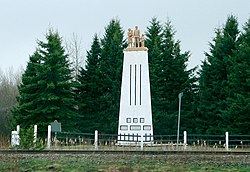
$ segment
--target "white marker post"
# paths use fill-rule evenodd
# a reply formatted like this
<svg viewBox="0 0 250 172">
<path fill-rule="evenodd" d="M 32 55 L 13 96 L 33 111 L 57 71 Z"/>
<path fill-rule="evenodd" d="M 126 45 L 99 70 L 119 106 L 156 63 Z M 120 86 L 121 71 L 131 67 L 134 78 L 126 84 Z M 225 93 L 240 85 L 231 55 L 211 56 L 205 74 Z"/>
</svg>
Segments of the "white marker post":
<svg viewBox="0 0 250 172">
<path fill-rule="evenodd" d="M 16 139 L 17 143 L 16 141 L 17 145 L 20 145 L 21 138 L 20 137 L 20 125 L 17 125 L 17 132 Z"/>
<path fill-rule="evenodd" d="M 34 125 L 34 143 L 38 142 L 37 141 L 37 125 Z"/>
<path fill-rule="evenodd" d="M 184 131 L 183 136 L 184 134 L 184 149 L 186 149 L 187 145 L 187 131 Z"/>
<path fill-rule="evenodd" d="M 50 149 L 51 145 L 51 125 L 48 125 L 48 131 L 47 144 L 47 148 Z"/>
<path fill-rule="evenodd" d="M 17 125 L 17 133 L 19 136 L 20 132 L 20 125 Z"/>
<path fill-rule="evenodd" d="M 225 142 L 225 147 L 228 152 L 229 148 L 229 132 L 226 132 L 225 134 L 226 144 Z"/>
<path fill-rule="evenodd" d="M 98 149 L 98 130 L 95 130 L 95 140 L 94 141 L 95 149 Z"/>
</svg>

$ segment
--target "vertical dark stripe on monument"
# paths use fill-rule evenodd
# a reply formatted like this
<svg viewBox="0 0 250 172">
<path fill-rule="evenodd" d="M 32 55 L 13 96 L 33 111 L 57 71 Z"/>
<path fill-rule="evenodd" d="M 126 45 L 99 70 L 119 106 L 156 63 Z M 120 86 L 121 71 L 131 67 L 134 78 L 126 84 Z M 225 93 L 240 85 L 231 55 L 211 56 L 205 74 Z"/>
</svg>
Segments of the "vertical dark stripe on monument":
<svg viewBox="0 0 250 172">
<path fill-rule="evenodd" d="M 132 77 L 131 79 L 132 75 L 132 65 L 130 65 L 130 106 L 132 102 L 131 99 L 131 83 Z"/>
<path fill-rule="evenodd" d="M 140 65 L 140 106 L 141 104 L 141 63 Z"/>
<path fill-rule="evenodd" d="M 136 104 L 136 63 L 135 65 L 135 106 Z"/>
</svg>

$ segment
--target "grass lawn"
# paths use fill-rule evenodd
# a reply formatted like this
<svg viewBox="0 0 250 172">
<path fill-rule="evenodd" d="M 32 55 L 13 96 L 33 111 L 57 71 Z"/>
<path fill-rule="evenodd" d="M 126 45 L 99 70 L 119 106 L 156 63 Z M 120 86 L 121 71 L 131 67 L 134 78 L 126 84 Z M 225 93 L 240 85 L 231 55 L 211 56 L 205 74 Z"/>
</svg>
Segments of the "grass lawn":
<svg viewBox="0 0 250 172">
<path fill-rule="evenodd" d="M 246 172 L 250 171 L 250 159 L 249 155 L 189 155 L 191 154 L 183 155 L 137 155 L 123 153 L 125 154 L 4 154 L 0 155 L 0 171 L 26 171 L 24 172 L 33 171 L 71 171 L 75 172 L 79 171 L 120 172 L 130 172 L 159 171 L 165 171 L 186 172 L 191 171 L 195 172 L 202 171 L 210 172 L 225 171 L 239 171 Z"/>
</svg>

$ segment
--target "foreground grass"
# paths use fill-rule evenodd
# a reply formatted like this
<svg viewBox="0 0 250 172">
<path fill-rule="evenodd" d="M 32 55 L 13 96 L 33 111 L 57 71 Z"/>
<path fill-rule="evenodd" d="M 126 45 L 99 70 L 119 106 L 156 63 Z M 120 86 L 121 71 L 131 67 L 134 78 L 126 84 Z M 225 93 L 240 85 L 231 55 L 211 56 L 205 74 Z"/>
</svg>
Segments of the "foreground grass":
<svg viewBox="0 0 250 172">
<path fill-rule="evenodd" d="M 92 171 L 115 172 L 133 172 L 156 171 L 192 171 L 196 172 L 201 171 L 208 171 L 212 172 L 223 171 L 250 171 L 250 157 L 246 155 L 173 155 L 139 155 L 127 154 L 122 154 L 31 154 L 6 154 L 0 155 L 0 171 L 71 171 L 75 172 L 80 171 Z"/>
</svg>

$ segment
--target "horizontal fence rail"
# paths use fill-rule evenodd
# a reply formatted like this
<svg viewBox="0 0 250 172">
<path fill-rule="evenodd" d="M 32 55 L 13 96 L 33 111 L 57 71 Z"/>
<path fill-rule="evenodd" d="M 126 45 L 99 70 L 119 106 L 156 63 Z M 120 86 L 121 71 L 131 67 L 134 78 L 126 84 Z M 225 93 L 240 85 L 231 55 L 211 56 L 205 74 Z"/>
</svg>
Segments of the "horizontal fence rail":
<svg viewBox="0 0 250 172">
<path fill-rule="evenodd" d="M 188 135 L 180 134 L 179 142 L 177 145 L 177 135 L 143 135 L 143 136 L 136 134 L 127 135 L 123 134 L 103 134 L 101 133 L 97 135 L 98 141 L 95 141 L 95 137 L 96 137 L 94 133 L 76 133 L 62 132 L 57 134 L 53 133 L 52 136 L 52 148 L 57 145 L 62 147 L 65 146 L 95 146 L 95 142 L 99 148 L 103 146 L 103 147 L 107 146 L 108 147 L 121 146 L 118 142 L 124 142 L 129 143 L 125 146 L 141 146 L 141 139 L 143 139 L 143 145 L 149 149 L 157 149 L 156 147 L 164 149 L 173 149 L 179 146 L 179 149 L 206 150 L 217 149 L 215 150 L 221 149 L 221 150 L 225 149 L 229 150 L 230 149 L 250 149 L 250 135 L 229 135 L 228 141 L 226 139 L 226 135 L 215 135 L 193 134 L 186 134 Z M 152 144 L 147 144 L 147 142 L 152 142 Z M 139 143 L 137 144 L 131 144 L 133 143 Z M 57 142 L 61 144 L 57 144 Z"/>
<path fill-rule="evenodd" d="M 227 133 L 218 135 L 204 134 L 190 134 L 185 131 L 179 135 L 179 139 L 177 144 L 177 134 L 167 135 L 158 135 L 120 134 L 110 134 L 98 133 L 98 131 L 91 133 L 65 132 L 52 132 L 48 126 L 48 137 L 43 139 L 47 145 L 46 149 L 61 149 L 94 150 L 139 150 L 137 149 L 144 150 L 156 151 L 163 150 L 161 151 L 174 150 L 196 150 L 235 151 L 250 151 L 250 135 L 238 135 Z M 11 145 L 13 147 L 13 141 L 16 148 L 22 139 L 18 135 L 19 127 L 12 138 Z M 34 131 L 34 143 L 37 138 L 37 127 Z"/>
<path fill-rule="evenodd" d="M 59 146 L 63 147 L 64 146 L 74 146 L 89 145 L 93 145 L 94 143 L 94 134 L 92 133 L 86 133 L 68 132 L 52 132 L 51 140 L 51 144 L 52 148 L 54 146 L 60 147 Z"/>
</svg>

